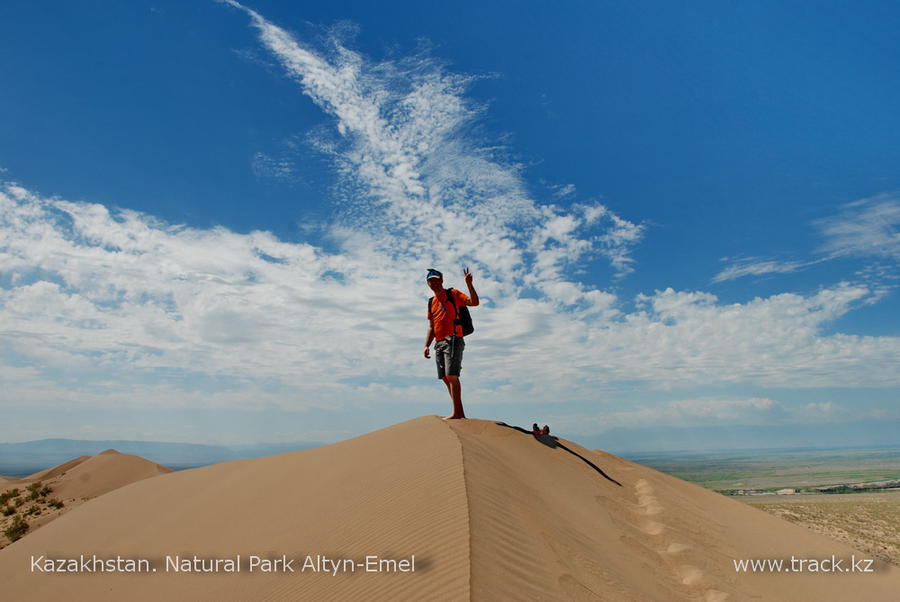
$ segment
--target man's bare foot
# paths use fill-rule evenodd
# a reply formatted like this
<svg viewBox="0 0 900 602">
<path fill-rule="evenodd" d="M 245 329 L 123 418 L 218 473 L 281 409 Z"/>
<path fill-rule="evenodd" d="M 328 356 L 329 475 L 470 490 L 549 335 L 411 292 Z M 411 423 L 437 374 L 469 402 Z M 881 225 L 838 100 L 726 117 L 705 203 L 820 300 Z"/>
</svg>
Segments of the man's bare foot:
<svg viewBox="0 0 900 602">
<path fill-rule="evenodd" d="M 441 418 L 443 419 L 441 420 L 461 419 L 466 419 L 465 415 L 460 415 L 452 414 Z"/>
</svg>

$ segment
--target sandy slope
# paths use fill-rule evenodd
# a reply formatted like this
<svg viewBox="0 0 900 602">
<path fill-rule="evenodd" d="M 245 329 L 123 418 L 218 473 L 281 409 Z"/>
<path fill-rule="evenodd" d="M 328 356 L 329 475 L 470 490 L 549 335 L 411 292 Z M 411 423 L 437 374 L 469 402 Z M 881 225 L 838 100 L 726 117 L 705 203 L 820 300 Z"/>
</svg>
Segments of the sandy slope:
<svg viewBox="0 0 900 602">
<path fill-rule="evenodd" d="M 77 599 L 128 600 L 184 600 L 323 599 L 466 599 L 468 595 L 468 544 L 467 511 L 460 444 L 453 432 L 437 417 L 424 417 L 326 447 L 176 472 L 129 485 L 89 502 L 41 530 L 0 551 L 0 581 L 15 600 L 50 599 L 72 594 L 77 583 Z M 328 574 L 176 574 L 163 572 L 146 575 L 74 575 L 30 574 L 29 555 L 52 553 L 58 555 L 98 554 L 162 558 L 166 555 L 217 557 L 254 554 L 351 556 L 357 558 L 367 555 L 417 556 L 416 574 L 349 574 L 333 577 Z"/>
<path fill-rule="evenodd" d="M 480 420 L 445 422 L 429 415 L 327 447 L 173 473 L 127 485 L 88 503 L 0 552 L 0 582 L 11 600 L 63 598 L 113 600 L 186 599 L 435 600 L 893 600 L 900 589 L 900 570 L 880 564 L 874 574 L 736 574 L 733 558 L 851 557 L 852 549 L 707 490 L 610 455 L 564 443 L 595 462 L 622 485 L 612 483 L 560 448 L 552 449 L 523 434 Z M 416 573 L 271 574 L 213 574 L 165 573 L 164 555 L 219 557 L 254 554 L 305 558 L 305 554 L 360 558 L 370 553 L 399 558 L 417 555 Z M 62 557 L 121 555 L 153 559 L 160 572 L 149 574 L 51 575 L 28 572 L 32 554 Z"/>
<path fill-rule="evenodd" d="M 62 475 L 69 470 L 77 466 L 93 456 L 80 456 L 61 464 L 45 470 L 34 473 L 24 478 L 24 480 L 30 481 L 45 480 L 54 478 Z"/>
<path fill-rule="evenodd" d="M 900 587 L 900 570 L 883 564 L 875 568 L 876 574 L 736 574 L 733 559 L 756 558 L 810 558 L 851 557 L 853 549 L 703 488 L 603 452 L 590 451 L 563 439 L 566 446 L 593 461 L 623 486 L 615 485 L 563 450 L 547 448 L 529 436 L 483 421 L 470 420 L 451 424 L 463 444 L 471 522 L 472 589 L 475 599 L 618 600 L 896 600 Z"/>
<path fill-rule="evenodd" d="M 0 483 L 0 492 L 16 488 L 23 492 L 23 497 L 27 498 L 26 487 L 38 482 L 53 489 L 46 498 L 37 502 L 28 501 L 20 509 L 20 513 L 36 503 L 41 507 L 41 515 L 26 517 L 31 529 L 25 536 L 30 537 L 41 528 L 89 500 L 136 481 L 172 472 L 171 469 L 137 456 L 121 453 L 115 450 L 107 450 L 95 456 L 82 456 L 59 465 L 33 474 L 23 478 Z M 50 499 L 57 499 L 64 503 L 63 508 L 54 508 L 43 503 Z M 7 526 L 13 518 L 0 519 L 0 524 Z M 8 540 L 0 534 L 0 546 L 7 544 Z"/>
</svg>

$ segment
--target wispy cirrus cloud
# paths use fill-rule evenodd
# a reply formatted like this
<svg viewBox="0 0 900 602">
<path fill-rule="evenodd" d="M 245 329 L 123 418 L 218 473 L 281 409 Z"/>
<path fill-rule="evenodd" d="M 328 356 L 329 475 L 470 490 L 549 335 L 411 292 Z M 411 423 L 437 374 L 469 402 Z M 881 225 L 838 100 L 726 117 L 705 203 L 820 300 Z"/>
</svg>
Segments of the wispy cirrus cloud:
<svg viewBox="0 0 900 602">
<path fill-rule="evenodd" d="M 284 158 L 276 157 L 260 151 L 254 154 L 251 164 L 251 168 L 255 176 L 261 180 L 290 181 L 296 179 L 296 169 L 293 163 L 289 160 Z"/>
<path fill-rule="evenodd" d="M 846 256 L 879 257 L 896 260 L 900 260 L 900 197 L 895 194 L 884 194 L 843 205 L 841 213 L 815 222 L 825 240 L 817 251 L 830 258 Z"/>
<path fill-rule="evenodd" d="M 781 261 L 756 257 L 746 257 L 732 260 L 728 258 L 722 260 L 733 263 L 714 276 L 712 282 L 722 282 L 748 276 L 757 276 L 776 273 L 793 273 L 809 265 L 813 262 L 789 261 Z"/>
<path fill-rule="evenodd" d="M 837 214 L 812 222 L 822 240 L 815 252 L 817 258 L 805 261 L 768 259 L 753 257 L 735 259 L 725 258 L 729 265 L 713 277 L 712 282 L 722 282 L 748 276 L 756 276 L 779 273 L 791 273 L 822 262 L 848 256 L 894 261 L 900 260 L 900 198 L 895 194 L 882 194 L 843 205 Z M 866 270 L 871 273 L 871 267 Z"/>
<path fill-rule="evenodd" d="M 545 269 L 543 280 L 566 283 L 565 269 L 574 261 L 593 255 L 607 258 L 617 276 L 633 271 L 632 249 L 642 238 L 644 226 L 630 222 L 597 203 L 568 210 L 552 204 L 541 204 L 532 199 L 519 165 L 508 159 L 494 141 L 482 141 L 470 132 L 485 110 L 464 95 L 473 77 L 449 72 L 438 60 L 422 55 L 391 62 L 373 62 L 334 39 L 329 51 L 315 51 L 257 13 L 233 1 L 226 2 L 249 15 L 264 44 L 308 97 L 335 120 L 336 135 L 321 134 L 314 142 L 331 155 L 344 179 L 345 209 L 338 233 L 367 231 L 380 244 L 380 250 L 392 256 L 415 256 L 427 263 L 449 265 L 472 262 L 501 281 L 516 286 L 531 286 L 535 269 Z M 561 227 L 569 227 L 560 237 L 553 233 Z"/>
</svg>

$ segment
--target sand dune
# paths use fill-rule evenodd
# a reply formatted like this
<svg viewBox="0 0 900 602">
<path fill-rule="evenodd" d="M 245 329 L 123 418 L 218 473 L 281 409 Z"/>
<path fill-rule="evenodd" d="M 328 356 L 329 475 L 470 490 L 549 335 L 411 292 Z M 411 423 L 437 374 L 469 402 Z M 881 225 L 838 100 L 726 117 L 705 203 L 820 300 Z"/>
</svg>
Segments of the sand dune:
<svg viewBox="0 0 900 602">
<path fill-rule="evenodd" d="M 65 499 L 85 497 L 93 498 L 136 481 L 172 472 L 171 469 L 137 456 L 121 453 L 115 450 L 107 450 L 92 457 L 88 457 L 65 471 L 65 476 L 54 488 L 54 496 Z"/>
<path fill-rule="evenodd" d="M 900 589 L 900 570 L 884 564 L 875 566 L 873 574 L 736 574 L 733 559 L 851 557 L 853 549 L 720 495 L 609 454 L 589 451 L 562 439 L 566 446 L 597 464 L 620 485 L 602 477 L 582 461 L 559 448 L 551 449 L 527 435 L 481 420 L 445 422 L 428 415 L 330 446 L 263 458 L 225 463 L 146 479 L 109 492 L 0 552 L 0 580 L 9 599 L 30 600 L 59 598 L 113 600 L 190 599 L 393 600 L 893 600 Z M 31 555 L 71 559 L 80 555 L 150 559 L 158 573 L 57 575 L 30 572 Z M 305 555 L 362 560 L 367 554 L 402 559 L 416 555 L 416 572 L 340 572 L 335 575 L 299 570 Z M 232 559 L 239 554 L 244 558 L 243 573 L 166 573 L 165 556 Z M 249 555 L 280 557 L 296 558 L 295 573 L 249 573 L 247 565 Z"/>
<path fill-rule="evenodd" d="M 56 466 L 20 479 L 0 483 L 0 493 L 15 488 L 23 492 L 23 497 L 28 498 L 27 486 L 38 482 L 52 489 L 48 495 L 36 501 L 28 500 L 24 506 L 19 507 L 19 513 L 23 514 L 28 507 L 37 504 L 41 510 L 40 514 L 25 517 L 31 527 L 26 537 L 33 535 L 37 530 L 72 510 L 86 501 L 137 481 L 167 473 L 173 470 L 140 457 L 121 453 L 115 450 L 107 450 L 95 456 L 82 456 Z M 61 500 L 64 506 L 57 508 L 45 504 L 50 499 Z M 9 524 L 13 516 L 1 521 L 5 525 Z M 5 538 L 0 537 L 0 545 L 7 543 Z"/>
<path fill-rule="evenodd" d="M 0 490 L 14 486 L 20 488 L 39 481 L 53 488 L 53 497 L 64 499 L 93 498 L 133 482 L 173 471 L 166 467 L 137 456 L 123 453 L 110 449 L 93 456 L 82 456 L 59 465 L 33 474 L 23 478 L 11 480 L 5 487 L 0 487 Z"/>
</svg>

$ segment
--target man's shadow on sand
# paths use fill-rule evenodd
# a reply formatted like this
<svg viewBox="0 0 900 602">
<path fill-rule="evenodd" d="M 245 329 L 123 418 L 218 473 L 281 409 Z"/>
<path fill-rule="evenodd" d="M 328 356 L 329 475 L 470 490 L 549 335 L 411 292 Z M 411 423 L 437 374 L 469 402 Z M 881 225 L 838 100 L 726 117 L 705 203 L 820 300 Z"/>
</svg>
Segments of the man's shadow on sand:
<svg viewBox="0 0 900 602">
<path fill-rule="evenodd" d="M 554 436 L 547 434 L 537 434 L 517 426 L 509 425 L 503 422 L 498 422 L 495 424 L 513 429 L 525 434 L 533 436 L 539 442 L 549 447 L 554 449 L 558 447 L 577 457 L 590 466 L 603 477 L 621 487 L 623 485 L 609 476 L 601 469 L 589 460 L 565 446 Z"/>
</svg>

